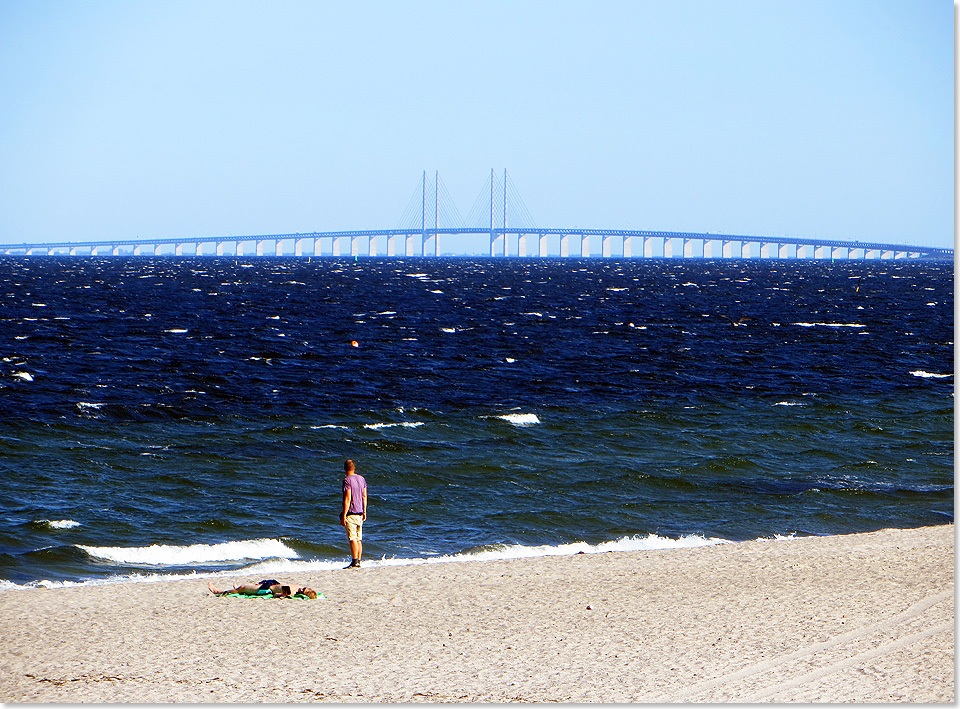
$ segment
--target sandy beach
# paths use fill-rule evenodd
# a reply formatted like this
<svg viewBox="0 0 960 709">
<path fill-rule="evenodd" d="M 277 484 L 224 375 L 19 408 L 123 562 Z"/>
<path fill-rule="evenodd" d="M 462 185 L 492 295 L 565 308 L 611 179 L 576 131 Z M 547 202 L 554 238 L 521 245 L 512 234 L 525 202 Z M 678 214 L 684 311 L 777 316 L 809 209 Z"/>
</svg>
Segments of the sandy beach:
<svg viewBox="0 0 960 709">
<path fill-rule="evenodd" d="M 327 595 L 325 600 L 217 598 L 207 593 L 207 579 L 0 592 L 0 625 L 6 642 L 0 666 L 0 702 L 505 702 L 952 702 L 954 698 L 954 531 L 953 525 L 842 536 L 751 542 L 685 549 L 331 571 L 280 580 L 309 585 Z M 217 584 L 260 580 L 238 577 L 216 580 Z"/>
</svg>

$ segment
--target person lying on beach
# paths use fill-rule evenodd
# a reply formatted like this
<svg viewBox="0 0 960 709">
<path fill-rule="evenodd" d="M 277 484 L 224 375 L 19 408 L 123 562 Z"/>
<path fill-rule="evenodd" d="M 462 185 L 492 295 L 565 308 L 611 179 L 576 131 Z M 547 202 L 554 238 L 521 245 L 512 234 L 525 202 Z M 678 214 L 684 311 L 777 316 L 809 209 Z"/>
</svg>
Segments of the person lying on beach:
<svg viewBox="0 0 960 709">
<path fill-rule="evenodd" d="M 251 596 L 270 595 L 275 598 L 282 598 L 302 595 L 312 599 L 317 599 L 317 594 L 314 590 L 307 587 L 294 587 L 287 585 L 283 585 L 271 580 L 273 582 L 264 581 L 259 584 L 242 584 L 227 590 L 220 591 L 213 586 L 212 582 L 208 582 L 208 588 L 211 593 L 217 596 L 222 596 L 231 594 Z"/>
</svg>

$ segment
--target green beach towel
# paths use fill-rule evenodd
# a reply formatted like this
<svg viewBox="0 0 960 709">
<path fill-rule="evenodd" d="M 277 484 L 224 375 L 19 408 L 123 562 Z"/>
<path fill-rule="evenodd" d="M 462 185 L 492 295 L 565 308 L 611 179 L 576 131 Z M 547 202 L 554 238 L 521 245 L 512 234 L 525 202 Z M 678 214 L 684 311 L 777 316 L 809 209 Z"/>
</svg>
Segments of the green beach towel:
<svg viewBox="0 0 960 709">
<path fill-rule="evenodd" d="M 265 589 L 253 594 L 227 593 L 219 594 L 219 597 L 255 598 L 273 598 L 275 597 L 269 589 Z M 302 593 L 298 593 L 287 596 L 278 596 L 275 598 L 289 598 L 310 600 L 308 596 Z M 317 592 L 317 599 L 326 599 L 325 595 L 321 592 Z"/>
</svg>

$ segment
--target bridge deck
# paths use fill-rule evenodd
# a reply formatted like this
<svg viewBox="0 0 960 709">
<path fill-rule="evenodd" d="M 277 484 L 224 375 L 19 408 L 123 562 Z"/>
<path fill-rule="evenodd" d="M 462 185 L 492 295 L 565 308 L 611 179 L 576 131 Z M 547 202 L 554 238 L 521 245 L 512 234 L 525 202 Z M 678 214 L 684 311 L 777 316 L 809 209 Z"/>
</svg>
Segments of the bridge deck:
<svg viewBox="0 0 960 709">
<path fill-rule="evenodd" d="M 521 242 L 527 237 L 535 237 L 542 243 L 549 237 L 558 238 L 569 247 L 570 238 L 579 238 L 584 245 L 575 255 L 589 255 L 589 239 L 599 237 L 604 244 L 603 256 L 610 256 L 608 242 L 613 239 L 621 239 L 623 256 L 632 256 L 631 240 L 640 239 L 645 247 L 654 239 L 662 242 L 661 254 L 665 255 L 674 240 L 682 241 L 679 256 L 688 256 L 687 243 L 700 242 L 700 255 L 705 255 L 709 244 L 720 242 L 722 251 L 715 257 L 734 257 L 730 245 L 741 244 L 741 258 L 744 245 L 758 245 L 762 252 L 776 246 L 778 257 L 784 247 L 796 249 L 831 250 L 846 249 L 848 259 L 853 251 L 863 251 L 862 259 L 869 252 L 883 253 L 901 254 L 907 257 L 953 259 L 953 250 L 926 246 L 857 241 L 711 233 L 658 231 L 647 230 L 555 228 L 454 228 L 360 230 L 299 233 L 142 239 L 118 239 L 82 242 L 65 241 L 0 245 L 0 253 L 9 255 L 45 253 L 53 255 L 64 250 L 73 255 L 78 252 L 97 253 L 104 248 L 117 255 L 124 249 L 139 253 L 146 247 L 159 254 L 165 246 L 174 248 L 177 255 L 181 255 L 184 247 L 193 245 L 195 256 L 203 244 L 216 244 L 221 254 L 226 244 L 232 244 L 236 254 L 240 244 L 251 242 L 258 244 L 257 253 L 262 255 L 264 243 L 273 242 L 275 255 L 287 255 L 280 242 L 293 242 L 292 251 L 301 256 L 303 242 L 314 241 L 313 255 L 320 255 L 316 244 L 323 240 L 331 240 L 333 255 L 339 255 L 338 241 L 345 239 L 351 242 L 350 255 L 357 255 L 357 243 L 368 238 L 369 255 L 374 255 L 372 241 L 385 236 L 388 240 L 402 238 L 405 243 L 420 236 L 420 252 L 426 255 L 426 243 L 432 239 L 435 250 L 438 236 L 477 235 L 489 237 L 492 256 L 496 245 L 506 254 L 507 240 L 512 237 Z M 645 248 L 638 257 L 653 255 L 651 249 Z M 521 245 L 518 255 L 526 256 Z M 539 249 L 537 255 L 547 256 Z"/>
</svg>

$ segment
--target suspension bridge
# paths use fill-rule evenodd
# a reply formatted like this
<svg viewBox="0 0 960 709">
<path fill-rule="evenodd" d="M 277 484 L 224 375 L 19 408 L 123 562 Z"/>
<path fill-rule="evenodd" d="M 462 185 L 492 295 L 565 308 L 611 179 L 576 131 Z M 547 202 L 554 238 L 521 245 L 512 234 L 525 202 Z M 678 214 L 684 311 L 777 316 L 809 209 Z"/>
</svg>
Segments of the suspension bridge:
<svg viewBox="0 0 960 709">
<path fill-rule="evenodd" d="M 493 170 L 466 218 L 462 218 L 437 172 L 431 181 L 425 173 L 395 229 L 143 239 L 139 238 L 76 242 L 68 241 L 0 245 L 0 255 L 96 256 L 109 255 L 234 256 L 299 256 L 314 257 L 439 256 L 441 237 L 478 237 L 487 240 L 489 257 L 552 257 L 695 258 L 851 259 L 953 259 L 953 249 L 874 242 L 711 233 L 613 229 L 549 228 L 536 225 L 506 170 L 501 177 Z"/>
</svg>

